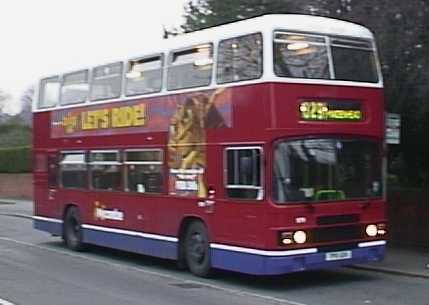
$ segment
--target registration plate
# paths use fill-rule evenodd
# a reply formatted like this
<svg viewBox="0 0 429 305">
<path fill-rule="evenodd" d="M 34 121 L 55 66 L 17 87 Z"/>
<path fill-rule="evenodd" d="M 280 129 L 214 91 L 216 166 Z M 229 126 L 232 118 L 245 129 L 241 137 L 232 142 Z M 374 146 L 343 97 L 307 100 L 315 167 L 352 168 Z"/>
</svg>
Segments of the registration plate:
<svg viewBox="0 0 429 305">
<path fill-rule="evenodd" d="M 335 252 L 330 252 L 325 254 L 325 260 L 328 261 L 343 260 L 352 258 L 352 251 L 339 251 Z"/>
</svg>

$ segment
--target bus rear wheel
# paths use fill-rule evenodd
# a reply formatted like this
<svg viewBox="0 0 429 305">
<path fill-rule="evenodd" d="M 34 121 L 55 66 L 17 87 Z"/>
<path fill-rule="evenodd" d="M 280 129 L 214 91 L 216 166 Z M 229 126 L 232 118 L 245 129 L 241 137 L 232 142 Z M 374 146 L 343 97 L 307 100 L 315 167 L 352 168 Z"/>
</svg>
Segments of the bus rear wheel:
<svg viewBox="0 0 429 305">
<path fill-rule="evenodd" d="M 190 224 L 186 233 L 185 240 L 185 257 L 187 265 L 192 273 L 198 276 L 205 277 L 209 276 L 211 267 L 209 247 L 208 236 L 207 231 L 205 225 L 201 222 L 197 221 Z"/>
<path fill-rule="evenodd" d="M 83 242 L 82 228 L 80 218 L 79 211 L 77 207 L 70 207 L 67 211 L 64 220 L 64 233 L 63 235 L 66 246 L 72 250 L 77 251 L 82 251 L 86 248 Z"/>
</svg>

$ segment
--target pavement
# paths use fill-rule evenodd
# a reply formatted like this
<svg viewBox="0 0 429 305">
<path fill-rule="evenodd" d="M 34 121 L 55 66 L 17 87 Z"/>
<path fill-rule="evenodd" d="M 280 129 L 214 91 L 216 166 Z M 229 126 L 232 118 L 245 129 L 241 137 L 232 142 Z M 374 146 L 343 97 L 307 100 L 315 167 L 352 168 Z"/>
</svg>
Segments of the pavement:
<svg viewBox="0 0 429 305">
<path fill-rule="evenodd" d="M 362 265 L 356 265 L 350 266 L 350 268 L 367 271 L 378 272 L 414 277 L 429 279 L 429 248 L 415 248 L 395 246 L 388 243 L 385 258 L 382 262 L 373 263 Z M 0 215 L 4 215 L 27 218 L 31 218 L 33 214 L 33 204 L 31 200 L 13 199 L 0 199 Z"/>
</svg>

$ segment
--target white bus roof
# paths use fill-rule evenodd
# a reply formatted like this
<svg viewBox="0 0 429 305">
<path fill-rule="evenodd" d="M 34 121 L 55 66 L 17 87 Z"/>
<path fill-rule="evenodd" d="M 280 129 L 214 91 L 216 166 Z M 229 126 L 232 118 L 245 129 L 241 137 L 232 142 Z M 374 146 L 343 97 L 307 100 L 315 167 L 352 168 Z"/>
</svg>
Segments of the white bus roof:
<svg viewBox="0 0 429 305">
<path fill-rule="evenodd" d="M 143 34 L 141 51 L 136 54 L 127 54 L 122 57 L 117 57 L 109 61 L 100 62 L 93 65 L 56 74 L 49 74 L 41 79 L 46 79 L 53 76 L 64 75 L 71 72 L 75 72 L 118 62 L 126 62 L 130 60 L 142 58 L 159 54 L 166 54 L 169 52 L 208 43 L 214 43 L 215 45 L 222 40 L 259 32 L 263 34 L 265 42 L 269 44 L 275 30 L 290 32 L 297 32 L 344 37 L 373 40 L 374 37 L 371 31 L 363 26 L 353 23 L 337 19 L 310 15 L 286 14 L 270 14 L 212 27 L 205 29 L 172 37 L 154 42 L 150 45 L 145 43 Z M 329 80 L 309 80 L 312 82 L 329 82 Z M 381 74 L 380 76 L 380 82 L 370 86 L 380 86 L 381 82 Z M 342 81 L 335 81 L 335 85 L 339 85 Z"/>
<path fill-rule="evenodd" d="M 324 17 L 307 15 L 285 14 L 274 14 L 272 15 L 267 15 L 221 25 L 173 37 L 164 41 L 163 50 L 169 50 L 192 45 L 194 43 L 200 43 L 205 41 L 216 40 L 238 36 L 253 32 L 262 32 L 267 33 L 276 30 L 282 30 L 330 35 L 352 37 L 364 39 L 373 39 L 374 37 L 370 30 L 358 24 L 336 19 Z"/>
<path fill-rule="evenodd" d="M 136 54 L 124 54 L 124 56 L 111 58 L 112 60 L 96 63 L 88 67 L 81 67 L 81 69 L 73 69 L 69 71 L 62 71 L 57 74 L 50 74 L 43 77 L 42 79 L 55 75 L 64 74 L 115 62 L 130 60 L 147 56 L 164 53 L 178 49 L 190 47 L 194 45 L 213 42 L 217 43 L 220 40 L 257 32 L 263 32 L 264 36 L 276 30 L 284 30 L 294 32 L 303 32 L 326 35 L 341 36 L 351 37 L 365 39 L 375 39 L 370 30 L 361 25 L 341 20 L 331 18 L 309 15 L 287 14 L 270 14 L 225 24 L 208 28 L 193 32 L 183 34 L 165 39 L 161 39 L 151 45 L 145 44 L 143 35 L 142 46 L 141 51 Z"/>
</svg>

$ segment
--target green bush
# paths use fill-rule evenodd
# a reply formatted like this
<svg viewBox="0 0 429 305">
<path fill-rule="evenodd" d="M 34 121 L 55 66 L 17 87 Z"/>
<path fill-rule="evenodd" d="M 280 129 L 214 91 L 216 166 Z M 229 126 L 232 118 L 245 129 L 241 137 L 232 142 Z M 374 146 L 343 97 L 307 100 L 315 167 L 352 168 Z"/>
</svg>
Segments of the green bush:
<svg viewBox="0 0 429 305">
<path fill-rule="evenodd" d="M 20 173 L 31 172 L 31 148 L 28 146 L 23 146 L 25 147 L 1 148 L 0 149 L 0 173 Z"/>
<path fill-rule="evenodd" d="M 7 122 L 9 123 L 0 124 L 0 148 L 20 147 L 27 146 L 31 146 L 31 128 L 28 126 L 17 124 L 19 123 Z"/>
</svg>

